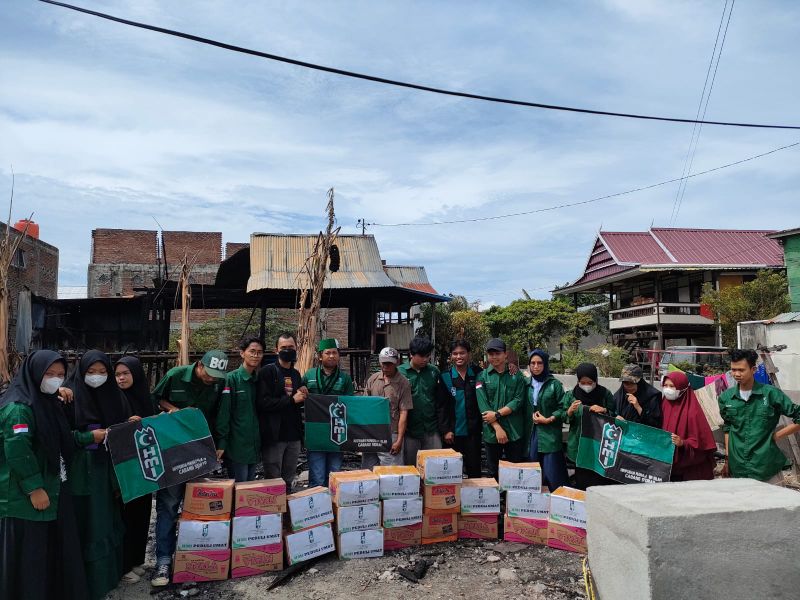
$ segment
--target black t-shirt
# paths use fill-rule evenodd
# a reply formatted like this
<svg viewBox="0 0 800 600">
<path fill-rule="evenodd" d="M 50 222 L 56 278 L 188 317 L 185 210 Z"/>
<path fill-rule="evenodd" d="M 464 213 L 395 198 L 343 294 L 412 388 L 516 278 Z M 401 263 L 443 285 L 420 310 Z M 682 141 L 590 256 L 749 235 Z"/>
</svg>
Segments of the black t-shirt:
<svg viewBox="0 0 800 600">
<path fill-rule="evenodd" d="M 284 442 L 301 440 L 303 435 L 302 424 L 302 410 L 301 405 L 296 404 L 292 397 L 302 384 L 301 374 L 294 368 L 285 369 L 277 363 L 264 366 L 259 372 L 257 380 L 258 393 L 257 402 L 259 417 L 262 446 L 279 441 Z M 287 393 L 290 386 L 292 391 Z"/>
</svg>

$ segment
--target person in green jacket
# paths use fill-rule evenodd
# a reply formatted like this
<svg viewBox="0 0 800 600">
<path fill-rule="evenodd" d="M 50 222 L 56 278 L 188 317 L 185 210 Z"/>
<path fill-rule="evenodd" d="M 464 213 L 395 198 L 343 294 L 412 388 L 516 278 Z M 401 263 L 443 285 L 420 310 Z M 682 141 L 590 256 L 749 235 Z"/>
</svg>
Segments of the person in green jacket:
<svg viewBox="0 0 800 600">
<path fill-rule="evenodd" d="M 265 349 L 265 342 L 256 336 L 242 340 L 239 347 L 242 362 L 238 369 L 227 373 L 221 396 L 216 422 L 217 440 L 217 458 L 223 462 L 229 476 L 239 482 L 255 480 L 256 467 L 261 459 L 261 442 L 256 411 L 256 388 L 257 372 L 261 364 Z"/>
<path fill-rule="evenodd" d="M 354 395 L 354 386 L 350 375 L 341 371 L 339 367 L 340 356 L 338 339 L 330 338 L 320 340 L 318 347 L 318 366 L 310 369 L 303 375 L 302 385 L 306 387 L 309 394 L 348 396 Z M 342 452 L 308 451 L 309 481 L 309 487 L 328 486 L 328 479 L 331 472 L 341 471 L 342 465 Z"/>
<path fill-rule="evenodd" d="M 68 465 L 68 478 L 73 496 L 79 530 L 90 600 L 99 600 L 116 587 L 125 573 L 123 547 L 124 527 L 119 487 L 108 450 L 101 444 L 93 444 L 77 449 Z M 99 350 L 89 350 L 81 357 L 66 386 L 73 391 L 74 401 L 64 406 L 72 430 L 88 434 L 97 429 L 104 430 L 113 425 L 126 422 L 132 415 L 128 401 L 116 383 L 109 357 Z"/>
<path fill-rule="evenodd" d="M 527 397 L 525 418 L 526 432 L 524 438 L 528 444 L 527 456 L 531 462 L 539 462 L 542 468 L 543 480 L 550 490 L 554 491 L 568 482 L 567 468 L 563 450 L 562 425 L 566 416 L 566 409 L 561 405 L 564 394 L 563 384 L 549 372 L 549 355 L 541 349 L 535 349 L 529 353 L 529 367 L 530 377 L 526 378 Z"/>
<path fill-rule="evenodd" d="M 446 434 L 447 420 L 444 413 L 445 409 L 437 392 L 440 379 L 440 373 L 438 368 L 430 364 L 433 345 L 428 337 L 415 337 L 409 344 L 409 360 L 398 367 L 398 371 L 407 378 L 411 386 L 413 403 L 413 409 L 408 411 L 406 434 L 404 440 L 404 450 L 405 464 L 415 466 L 418 450 L 442 449 L 442 438 Z"/>
<path fill-rule="evenodd" d="M 58 353 L 48 350 L 37 350 L 27 356 L 0 401 L 0 557 L 0 598 L 34 600 L 86 600 L 87 589 L 78 531 L 67 476 L 66 464 L 70 462 L 76 446 L 100 442 L 105 438 L 105 430 L 99 429 L 93 432 L 73 434 L 61 407 L 57 394 L 65 378 L 67 363 Z"/>
<path fill-rule="evenodd" d="M 589 363 L 582 363 L 576 368 L 577 385 L 563 396 L 562 406 L 566 413 L 566 421 L 570 425 L 567 450 L 567 455 L 574 464 L 577 456 L 578 447 L 582 429 L 582 416 L 585 409 L 595 413 L 606 414 L 613 416 L 614 398 L 608 389 L 598 384 L 598 371 L 596 365 Z M 576 466 L 575 473 L 576 487 L 583 490 L 591 486 L 613 484 L 612 480 L 605 478 L 591 470 L 582 468 Z"/>
<path fill-rule="evenodd" d="M 724 391 L 718 398 L 720 413 L 723 419 L 727 460 L 723 468 L 723 475 L 739 478 L 750 478 L 776 484 L 783 483 L 781 471 L 789 466 L 789 462 L 775 442 L 800 430 L 800 405 L 796 404 L 778 388 L 755 381 L 757 353 L 750 349 L 735 349 L 730 352 L 732 374 L 738 385 Z M 779 420 L 783 414 L 794 422 L 776 431 Z"/>
<path fill-rule="evenodd" d="M 524 376 L 518 372 L 512 375 L 508 368 L 506 344 L 501 339 L 493 338 L 487 343 L 486 350 L 490 366 L 477 376 L 475 386 L 478 406 L 482 414 L 483 426 L 483 438 L 486 448 L 488 465 L 492 477 L 498 479 L 499 469 L 499 461 L 502 457 L 511 462 L 523 462 L 526 442 L 524 438 L 525 430 L 525 411 L 524 399 L 525 383 Z"/>
</svg>

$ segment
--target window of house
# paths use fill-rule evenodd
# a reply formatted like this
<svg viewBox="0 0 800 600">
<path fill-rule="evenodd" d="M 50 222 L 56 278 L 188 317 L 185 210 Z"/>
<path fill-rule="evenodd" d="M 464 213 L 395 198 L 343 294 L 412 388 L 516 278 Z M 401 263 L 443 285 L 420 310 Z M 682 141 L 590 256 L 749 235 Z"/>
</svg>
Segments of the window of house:
<svg viewBox="0 0 800 600">
<path fill-rule="evenodd" d="M 11 266 L 22 269 L 26 268 L 26 260 L 25 251 L 19 247 L 15 252 L 11 262 Z"/>
</svg>

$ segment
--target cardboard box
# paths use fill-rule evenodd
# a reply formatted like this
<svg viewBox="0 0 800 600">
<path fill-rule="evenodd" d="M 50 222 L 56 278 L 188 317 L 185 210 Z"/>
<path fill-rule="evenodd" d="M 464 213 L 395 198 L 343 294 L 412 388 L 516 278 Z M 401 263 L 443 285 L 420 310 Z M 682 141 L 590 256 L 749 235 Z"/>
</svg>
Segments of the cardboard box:
<svg viewBox="0 0 800 600">
<path fill-rule="evenodd" d="M 230 565 L 230 550 L 196 551 L 177 551 L 175 555 L 173 577 L 173 583 L 213 581 L 227 579 Z"/>
<path fill-rule="evenodd" d="M 510 517 L 506 515 L 504 518 L 504 534 L 503 538 L 505 541 L 529 544 L 548 545 L 548 521 L 545 519 L 530 519 L 514 517 Z"/>
<path fill-rule="evenodd" d="M 379 489 L 379 480 L 378 476 L 371 472 L 367 471 L 366 473 L 360 473 L 342 476 L 335 479 L 336 485 L 335 492 L 332 493 L 333 501 L 337 506 L 353 506 L 361 504 L 367 504 L 379 502 L 380 498 Z"/>
<path fill-rule="evenodd" d="M 498 483 L 494 478 L 476 478 L 474 479 L 465 479 L 461 487 L 461 513 L 465 515 L 480 514 L 500 514 L 500 495 Z"/>
<path fill-rule="evenodd" d="M 263 515 L 234 517 L 232 525 L 231 548 L 235 549 L 268 546 L 282 543 L 282 513 L 277 513 Z"/>
<path fill-rule="evenodd" d="M 458 540 L 458 536 L 457 531 L 451 535 L 442 537 L 430 538 L 421 537 L 421 545 L 427 545 L 440 543 L 455 542 Z"/>
<path fill-rule="evenodd" d="M 513 517 L 518 517 L 530 519 L 548 519 L 550 510 L 550 494 L 541 494 L 529 491 L 519 490 L 509 490 L 506 495 L 506 515 Z"/>
<path fill-rule="evenodd" d="M 461 504 L 461 484 L 435 484 L 433 485 L 425 485 L 423 492 L 424 512 L 444 511 L 456 513 L 460 512 Z"/>
<path fill-rule="evenodd" d="M 479 514 L 475 515 L 458 515 L 458 539 L 475 539 L 494 540 L 498 539 L 498 526 L 499 514 Z"/>
<path fill-rule="evenodd" d="M 408 548 L 421 545 L 422 522 L 413 525 L 396 527 L 388 529 L 384 528 L 384 550 L 395 550 Z"/>
<path fill-rule="evenodd" d="M 282 478 L 263 480 L 235 483 L 235 501 L 234 516 L 251 516 L 261 514 L 286 512 L 287 508 L 286 499 L 286 484 Z"/>
<path fill-rule="evenodd" d="M 231 578 L 235 578 L 261 574 L 273 571 L 279 571 L 283 569 L 283 543 L 267 545 L 233 549 L 231 557 Z"/>
<path fill-rule="evenodd" d="M 548 537 L 547 544 L 549 547 L 572 552 L 586 554 L 588 551 L 586 533 L 586 529 L 555 522 L 551 520 L 548 523 Z"/>
<path fill-rule="evenodd" d="M 234 480 L 199 479 L 186 484 L 183 507 L 182 519 L 191 520 L 229 520 L 232 509 L 232 503 L 234 487 Z"/>
<path fill-rule="evenodd" d="M 361 531 L 352 531 L 338 535 L 338 557 L 342 559 L 371 558 L 383 557 L 384 553 L 384 530 L 381 528 Z"/>
<path fill-rule="evenodd" d="M 332 528 L 330 522 L 319 526 L 309 528 L 299 532 L 288 534 L 285 539 L 286 553 L 288 564 L 291 565 L 300 562 L 335 551 L 335 546 Z"/>
<path fill-rule="evenodd" d="M 332 522 L 334 518 L 331 497 L 328 488 L 317 486 L 287 496 L 288 511 L 292 530 L 297 531 L 322 524 Z"/>
<path fill-rule="evenodd" d="M 336 526 L 338 534 L 342 534 L 353 531 L 361 531 L 381 528 L 381 508 L 380 503 L 376 503 L 353 506 L 336 507 Z"/>
<path fill-rule="evenodd" d="M 423 507 L 423 503 L 422 498 L 417 497 L 412 499 L 392 499 L 383 501 L 383 512 L 382 519 L 384 528 L 394 528 L 422 523 Z"/>
<path fill-rule="evenodd" d="M 440 449 L 436 450 L 420 450 L 417 454 L 417 466 L 423 483 L 427 485 L 436 484 L 460 484 L 463 480 L 463 458 L 461 454 L 451 449 Z"/>
<path fill-rule="evenodd" d="M 372 474 L 372 471 L 365 469 L 356 469 L 357 470 L 331 472 L 329 476 L 329 487 L 332 497 L 336 494 L 339 479 L 362 475 Z"/>
<path fill-rule="evenodd" d="M 585 500 L 585 492 L 580 490 L 562 486 L 550 495 L 550 520 L 554 522 L 586 529 L 587 523 Z"/>
<path fill-rule="evenodd" d="M 523 490 L 541 493 L 542 489 L 542 475 L 540 464 L 535 462 L 515 463 L 502 460 L 499 463 L 499 484 L 501 491 L 516 490 Z"/>
<path fill-rule="evenodd" d="M 229 548 L 231 522 L 229 520 L 223 521 L 206 521 L 180 520 L 178 526 L 178 533 L 176 549 L 180 551 L 225 550 Z"/>
<path fill-rule="evenodd" d="M 443 538 L 458 534 L 458 513 L 431 513 L 423 515 L 422 526 L 422 540 L 433 538 Z"/>
<path fill-rule="evenodd" d="M 379 478 L 380 496 L 382 500 L 397 498 L 414 498 L 419 496 L 421 482 L 419 472 L 414 466 L 377 466 L 372 470 Z"/>
</svg>

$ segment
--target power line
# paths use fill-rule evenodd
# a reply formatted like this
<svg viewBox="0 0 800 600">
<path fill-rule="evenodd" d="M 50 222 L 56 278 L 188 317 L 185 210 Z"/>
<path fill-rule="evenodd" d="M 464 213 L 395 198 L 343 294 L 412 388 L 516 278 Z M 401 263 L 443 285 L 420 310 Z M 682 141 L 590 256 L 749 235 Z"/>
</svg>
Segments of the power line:
<svg viewBox="0 0 800 600">
<path fill-rule="evenodd" d="M 800 130 L 800 125 L 761 124 L 736 122 L 708 121 L 699 121 L 695 119 L 676 118 L 590 109 L 510 99 L 457 91 L 385 78 L 317 64 L 272 54 L 174 30 L 130 20 L 52 0 L 39 0 L 42 2 L 134 27 L 148 30 L 232 51 L 315 70 L 347 77 L 427 92 L 456 97 L 525 107 L 568 112 L 654 121 L 713 125 L 751 128 Z"/>
<path fill-rule="evenodd" d="M 708 92 L 705 99 L 705 105 L 700 120 L 704 120 L 714 85 L 719 65 L 724 47 L 730 22 L 735 4 L 735 0 L 731 0 L 730 8 L 724 30 Z M 673 225 L 677 220 L 682 204 L 685 195 L 688 179 L 684 178 L 678 189 L 679 194 L 676 196 L 677 204 L 674 210 Z M 690 149 L 691 155 L 686 172 L 690 174 L 696 154 L 703 125 L 701 123 L 694 126 L 697 130 L 697 134 L 694 140 L 694 148 L 692 148 L 692 143 L 690 140 Z M 725 15 L 725 10 L 723 10 L 722 19 Z M 726 0 L 724 9 L 728 3 Z M 713 52 L 712 54 L 712 64 L 713 62 Z M 719 37 L 719 29 L 717 35 Z"/>
<path fill-rule="evenodd" d="M 588 204 L 655 188 L 679 181 L 681 177 L 668 180 L 620 192 L 597 197 L 591 199 L 525 211 L 477 218 L 427 222 L 410 222 L 386 224 L 382 223 L 367 223 L 368 226 L 387 227 L 426 226 L 480 222 L 528 215 Z M 686 178 L 694 178 L 741 164 L 788 149 L 799 146 L 799 141 L 775 149 L 703 171 L 687 175 Z"/>
</svg>

